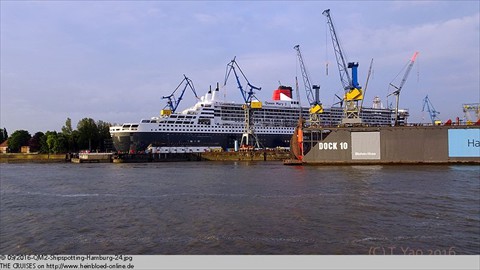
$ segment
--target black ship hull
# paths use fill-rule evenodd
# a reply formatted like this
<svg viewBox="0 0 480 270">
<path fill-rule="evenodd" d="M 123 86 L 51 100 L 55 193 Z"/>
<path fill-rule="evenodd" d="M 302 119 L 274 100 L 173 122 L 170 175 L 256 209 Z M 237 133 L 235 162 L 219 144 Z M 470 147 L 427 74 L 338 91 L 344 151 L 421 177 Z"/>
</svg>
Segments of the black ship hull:
<svg viewBox="0 0 480 270">
<path fill-rule="evenodd" d="M 234 148 L 236 140 L 239 145 L 243 134 L 229 133 L 178 133 L 156 132 L 117 132 L 112 134 L 113 144 L 118 152 L 136 152 L 145 151 L 149 145 L 157 147 L 198 147 L 202 146 L 215 147 L 222 147 L 223 149 Z M 257 134 L 261 148 L 262 147 L 268 148 L 283 147 L 289 147 L 291 134 Z"/>
</svg>

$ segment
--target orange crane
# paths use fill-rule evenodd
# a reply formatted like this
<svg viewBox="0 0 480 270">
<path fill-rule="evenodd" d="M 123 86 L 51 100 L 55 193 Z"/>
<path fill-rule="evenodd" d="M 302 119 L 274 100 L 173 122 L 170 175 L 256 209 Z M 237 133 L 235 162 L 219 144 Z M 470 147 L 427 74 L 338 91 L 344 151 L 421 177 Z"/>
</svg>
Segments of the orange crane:
<svg viewBox="0 0 480 270">
<path fill-rule="evenodd" d="M 398 87 L 390 83 L 390 86 L 394 87 L 396 90 L 389 94 L 387 97 L 393 95 L 394 95 L 396 99 L 395 116 L 395 126 L 399 126 L 399 117 L 398 113 L 399 105 L 399 96 L 402 89 L 406 81 L 414 63 L 419 53 L 420 52 L 415 52 L 411 59 L 410 59 L 405 73 L 403 77 L 399 86 Z"/>
</svg>

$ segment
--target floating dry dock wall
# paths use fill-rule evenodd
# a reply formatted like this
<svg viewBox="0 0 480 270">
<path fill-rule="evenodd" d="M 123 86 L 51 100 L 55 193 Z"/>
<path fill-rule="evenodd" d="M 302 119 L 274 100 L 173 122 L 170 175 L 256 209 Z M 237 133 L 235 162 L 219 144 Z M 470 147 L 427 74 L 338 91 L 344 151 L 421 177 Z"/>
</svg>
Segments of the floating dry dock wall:
<svg viewBox="0 0 480 270">
<path fill-rule="evenodd" d="M 304 133 L 304 163 L 309 164 L 372 164 L 395 163 L 480 163 L 480 126 L 405 126 L 403 127 L 363 127 L 341 128 L 305 128 Z"/>
</svg>

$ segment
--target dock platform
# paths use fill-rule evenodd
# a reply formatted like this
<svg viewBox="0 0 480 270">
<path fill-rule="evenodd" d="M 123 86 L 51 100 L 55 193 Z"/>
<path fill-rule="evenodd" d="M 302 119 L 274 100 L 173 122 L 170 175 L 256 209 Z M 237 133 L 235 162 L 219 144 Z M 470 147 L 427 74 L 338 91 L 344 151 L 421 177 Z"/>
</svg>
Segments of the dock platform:
<svg viewBox="0 0 480 270">
<path fill-rule="evenodd" d="M 303 165 L 303 161 L 296 159 L 287 159 L 283 160 L 283 165 L 292 166 L 301 166 Z"/>
</svg>

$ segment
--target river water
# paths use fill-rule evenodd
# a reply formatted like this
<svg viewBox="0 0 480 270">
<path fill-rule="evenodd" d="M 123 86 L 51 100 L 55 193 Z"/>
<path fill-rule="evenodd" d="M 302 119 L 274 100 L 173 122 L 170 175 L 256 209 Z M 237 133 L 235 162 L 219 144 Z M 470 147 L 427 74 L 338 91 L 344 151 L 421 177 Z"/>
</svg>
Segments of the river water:
<svg viewBox="0 0 480 270">
<path fill-rule="evenodd" d="M 480 254 L 480 167 L 459 165 L 373 166 L 321 166 L 289 167 L 277 162 L 174 162 L 168 163 L 122 164 L 0 164 L 0 254 L 362 254 Z"/>
</svg>

